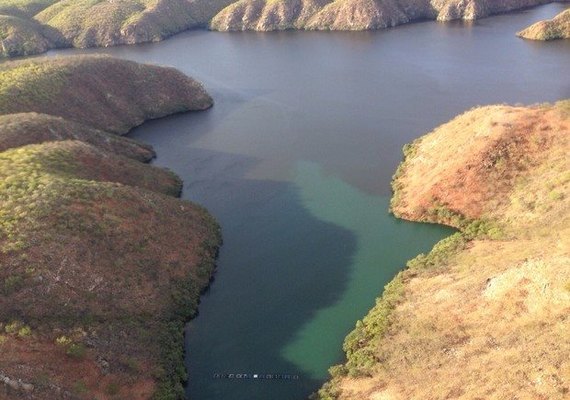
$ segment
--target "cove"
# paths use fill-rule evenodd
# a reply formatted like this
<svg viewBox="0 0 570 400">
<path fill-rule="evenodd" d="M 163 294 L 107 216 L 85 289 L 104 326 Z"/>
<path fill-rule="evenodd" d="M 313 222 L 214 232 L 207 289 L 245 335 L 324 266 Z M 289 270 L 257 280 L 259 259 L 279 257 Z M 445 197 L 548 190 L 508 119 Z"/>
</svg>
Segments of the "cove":
<svg viewBox="0 0 570 400">
<path fill-rule="evenodd" d="M 429 249 L 451 231 L 447 228 L 396 220 L 388 214 L 389 182 L 401 158 L 401 146 L 469 108 L 481 104 L 553 101 L 570 96 L 570 41 L 546 43 L 527 42 L 515 37 L 515 32 L 540 19 L 551 18 L 567 5 L 553 4 L 519 13 L 489 18 L 473 23 L 419 23 L 379 32 L 330 32 L 222 33 L 199 31 L 183 33 L 162 43 L 105 49 L 60 51 L 49 54 L 105 53 L 138 61 L 172 65 L 203 82 L 216 101 L 214 108 L 204 113 L 178 115 L 144 124 L 130 135 L 154 146 L 159 156 L 155 164 L 172 169 L 185 180 L 184 197 L 206 206 L 222 225 L 224 239 L 215 280 L 203 299 L 198 317 L 187 326 L 188 397 L 195 400 L 300 400 L 318 388 L 326 377 L 327 368 L 342 361 L 341 343 L 358 319 L 363 317 L 387 282 L 414 256 Z M 299 374 L 299 380 L 213 379 L 214 374 Z"/>
</svg>

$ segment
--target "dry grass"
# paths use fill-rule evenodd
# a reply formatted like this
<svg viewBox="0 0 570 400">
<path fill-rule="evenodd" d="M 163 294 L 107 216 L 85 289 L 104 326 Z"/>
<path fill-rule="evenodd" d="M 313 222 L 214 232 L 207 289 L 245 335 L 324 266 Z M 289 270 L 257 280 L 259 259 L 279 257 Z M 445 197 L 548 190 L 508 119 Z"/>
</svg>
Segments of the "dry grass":
<svg viewBox="0 0 570 400">
<path fill-rule="evenodd" d="M 517 187 L 526 192 L 531 192 L 543 183 L 540 178 L 552 180 L 562 179 L 566 165 L 563 152 L 568 147 L 567 138 L 570 133 L 570 123 L 567 116 L 555 107 L 524 107 L 495 106 L 474 109 L 458 117 L 412 144 L 412 154 L 400 168 L 394 182 L 395 196 L 391 206 L 398 216 L 409 219 L 450 223 L 451 221 L 440 220 L 430 211 L 440 206 L 470 220 L 485 217 L 497 220 L 502 219 L 503 214 L 513 209 L 508 196 L 517 196 Z M 521 220 L 526 215 L 515 209 L 516 219 Z M 542 202 L 551 203 L 546 195 L 540 193 Z M 509 224 L 515 223 L 509 218 Z"/>
<path fill-rule="evenodd" d="M 570 267 L 569 158 L 567 101 L 554 105 L 523 107 L 498 106 L 472 110 L 417 141 L 406 150 L 407 156 L 394 181 L 398 197 L 393 206 L 394 211 L 411 219 L 434 220 L 442 215 L 428 212 L 431 206 L 443 204 L 468 219 L 483 218 L 501 225 L 507 233 L 501 240 L 474 238 L 452 252 L 451 256 L 420 269 L 413 262 L 400 278 L 404 284 L 404 293 L 389 317 L 388 329 L 364 344 L 376 362 L 363 377 L 347 377 L 338 372 L 319 394 L 321 399 L 397 400 L 420 399 L 567 399 L 570 395 Z"/>
<path fill-rule="evenodd" d="M 447 21 L 459 19 L 472 20 L 495 14 L 507 12 L 550 2 L 549 0 L 473 0 L 469 1 L 457 0 L 385 0 L 381 1 L 369 0 L 237 0 L 213 17 L 210 25 L 212 29 L 226 31 L 258 30 L 263 31 L 291 29 L 336 30 L 362 30 L 383 29 L 416 21 L 429 20 Z"/>
</svg>

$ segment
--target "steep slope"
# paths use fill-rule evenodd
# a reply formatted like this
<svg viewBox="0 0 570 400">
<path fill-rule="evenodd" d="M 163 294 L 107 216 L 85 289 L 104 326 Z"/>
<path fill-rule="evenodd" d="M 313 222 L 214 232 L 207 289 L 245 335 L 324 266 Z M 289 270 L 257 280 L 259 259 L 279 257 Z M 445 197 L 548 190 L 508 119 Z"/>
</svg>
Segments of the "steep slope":
<svg viewBox="0 0 570 400">
<path fill-rule="evenodd" d="M 387 400 L 441 398 L 465 399 L 494 398 L 565 399 L 570 391 L 570 346 L 568 342 L 570 302 L 569 238 L 570 234 L 570 162 L 567 156 L 570 150 L 570 100 L 556 104 L 527 107 L 495 106 L 472 110 L 405 147 L 405 158 L 394 178 L 393 212 L 399 217 L 419 221 L 445 223 L 458 227 L 461 231 L 442 241 L 428 254 L 419 256 L 387 286 L 377 304 L 346 339 L 347 364 L 330 369 L 333 377 L 314 397 L 321 399 L 383 399 Z"/>
<path fill-rule="evenodd" d="M 540 21 L 527 28 L 522 31 L 517 33 L 517 36 L 525 39 L 536 40 L 543 40 L 570 39 L 570 9 L 568 9 L 559 14 L 553 19 L 544 21 Z"/>
<path fill-rule="evenodd" d="M 185 30 L 207 26 L 214 30 L 227 31 L 257 30 L 262 31 L 294 29 L 333 30 L 356 30 L 379 29 L 425 19 L 444 21 L 456 19 L 473 19 L 552 2 L 553 0 L 301 0 L 127 0 L 102 1 L 80 0 L 6 0 L 0 7 L 0 57 L 11 57 L 41 53 L 51 48 L 68 47 L 97 47 L 158 41 Z"/>
<path fill-rule="evenodd" d="M 264 31 L 290 29 L 337 30 L 359 30 L 380 29 L 425 19 L 444 21 L 459 19 L 471 20 L 551 2 L 547 0 L 504 0 L 498 1 L 480 0 L 317 0 L 240 0 L 225 8 L 213 18 L 210 25 L 211 29 L 223 31 L 248 30 L 260 30 Z"/>
<path fill-rule="evenodd" d="M 26 399 L 183 399 L 183 323 L 196 312 L 200 292 L 209 282 L 220 240 L 219 227 L 203 208 L 177 198 L 181 188 L 180 179 L 170 172 L 139 162 L 149 160 L 154 154 L 152 148 L 84 124 L 94 122 L 98 127 L 123 132 L 147 118 L 193 108 L 202 109 L 211 105 L 211 99 L 198 83 L 173 70 L 98 57 L 30 61 L 3 65 L 0 74 L 0 104 L 6 107 L 20 96 L 16 109 L 23 113 L 0 115 L 0 304 L 0 399 Z M 94 102 L 91 111 L 100 118 L 97 122 L 81 110 L 88 107 L 79 96 L 68 103 L 71 92 L 80 88 L 91 102 L 93 97 L 108 99 Z M 110 77 L 118 69 L 131 78 L 116 82 Z M 68 118 L 31 112 L 38 109 L 60 112 Z M 113 119 L 104 119 L 106 110 L 113 112 Z"/>
<path fill-rule="evenodd" d="M 171 68 L 137 64 L 133 62 L 98 56 L 81 56 L 51 59 L 37 59 L 0 64 L 0 114 L 9 114 L 27 112 L 34 112 L 58 116 L 96 128 L 110 132 L 123 134 L 143 121 L 183 111 L 206 109 L 212 105 L 212 100 L 200 84 L 176 70 Z"/>
</svg>

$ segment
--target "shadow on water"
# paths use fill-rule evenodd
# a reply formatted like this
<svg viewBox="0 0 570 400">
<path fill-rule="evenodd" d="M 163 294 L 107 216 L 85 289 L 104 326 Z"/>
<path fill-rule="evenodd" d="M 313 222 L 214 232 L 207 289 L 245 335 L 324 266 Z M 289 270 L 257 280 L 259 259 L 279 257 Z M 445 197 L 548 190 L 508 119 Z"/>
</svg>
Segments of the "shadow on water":
<svg viewBox="0 0 570 400">
<path fill-rule="evenodd" d="M 135 130 L 132 136 L 154 145 L 158 151 L 160 165 L 164 156 L 168 161 L 168 166 L 181 175 L 186 182 L 184 196 L 207 207 L 222 224 L 224 237 L 216 279 L 200 305 L 200 315 L 188 325 L 186 343 L 189 374 L 188 397 L 200 400 L 226 399 L 230 400 L 263 399 L 288 400 L 305 398 L 322 384 L 329 366 L 342 360 L 341 346 L 344 337 L 354 326 L 355 319 L 365 314 L 382 288 L 404 264 L 405 260 L 430 247 L 450 231 L 439 227 L 406 223 L 396 220 L 387 213 L 388 197 L 366 194 L 333 175 L 327 174 L 315 163 L 298 161 L 294 179 L 290 182 L 246 178 L 260 161 L 252 157 L 198 148 L 190 144 L 198 136 L 184 128 L 184 120 L 177 117 L 161 121 L 162 135 L 156 135 L 156 121 Z M 290 374 L 299 375 L 299 380 L 214 379 L 214 374 Z"/>
<path fill-rule="evenodd" d="M 355 239 L 349 230 L 318 220 L 305 209 L 294 185 L 286 182 L 251 180 L 242 178 L 257 161 L 246 157 L 199 149 L 185 149 L 181 170 L 174 166 L 176 172 L 184 171 L 187 184 L 186 196 L 204 205 L 217 217 L 223 228 L 224 242 L 218 262 L 218 272 L 214 283 L 204 297 L 200 306 L 200 315 L 187 326 L 187 363 L 190 375 L 188 394 L 195 399 L 302 399 L 321 384 L 282 356 L 281 350 L 298 330 L 315 316 L 316 311 L 338 301 L 345 290 L 351 261 L 356 246 Z M 237 381 L 213 379 L 214 373 L 272 373 L 301 375 L 299 380 Z M 173 167 L 171 157 L 168 164 Z"/>
<path fill-rule="evenodd" d="M 196 148 L 190 144 L 201 136 L 193 129 L 191 134 L 184 127 L 189 119 L 193 128 L 200 124 L 208 124 L 208 113 L 192 113 L 150 122 L 133 131 L 130 136 L 153 145 L 158 153 L 157 166 L 166 158 L 168 166 L 185 180 L 184 196 L 205 206 L 218 220 L 223 228 L 224 244 L 220 253 L 215 281 L 202 299 L 199 316 L 187 326 L 187 364 L 189 371 L 188 395 L 195 400 L 222 399 L 237 400 L 270 398 L 287 400 L 306 397 L 323 382 L 312 377 L 284 358 L 281 351 L 301 327 L 312 319 L 318 310 L 339 301 L 346 287 L 351 260 L 356 248 L 356 240 L 349 230 L 319 220 L 303 207 L 299 192 L 293 183 L 244 178 L 259 161 L 252 157 Z M 212 378 L 215 373 L 261 373 L 301 375 L 299 380 L 232 381 Z M 215 111 L 227 115 L 231 109 Z"/>
</svg>

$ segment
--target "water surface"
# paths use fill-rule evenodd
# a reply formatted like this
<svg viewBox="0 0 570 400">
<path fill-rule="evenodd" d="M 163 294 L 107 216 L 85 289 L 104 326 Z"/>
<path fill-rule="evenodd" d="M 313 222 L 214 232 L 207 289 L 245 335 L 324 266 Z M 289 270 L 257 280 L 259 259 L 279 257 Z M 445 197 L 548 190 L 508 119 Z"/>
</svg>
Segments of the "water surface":
<svg viewBox="0 0 570 400">
<path fill-rule="evenodd" d="M 85 51 L 107 53 L 138 61 L 172 65 L 204 82 L 217 104 L 208 112 L 184 114 L 146 123 L 131 135 L 153 145 L 159 154 L 155 164 L 171 168 L 185 180 L 184 197 L 205 205 L 220 221 L 225 235 L 216 280 L 202 302 L 199 315 L 187 328 L 187 364 L 190 372 L 189 397 L 198 400 L 291 400 L 304 398 L 324 381 L 328 366 L 342 361 L 341 340 L 374 303 L 383 286 L 413 257 L 450 233 L 443 227 L 399 221 L 388 214 L 389 181 L 401 157 L 401 146 L 471 107 L 482 104 L 545 102 L 570 97 L 570 41 L 540 43 L 516 39 L 515 33 L 535 21 L 553 16 L 566 6 L 554 4 L 515 14 L 488 18 L 472 24 L 424 22 L 380 32 L 298 32 L 230 34 L 198 31 L 185 33 L 158 44 Z M 299 380 L 213 379 L 215 373 L 299 374 Z"/>
</svg>

